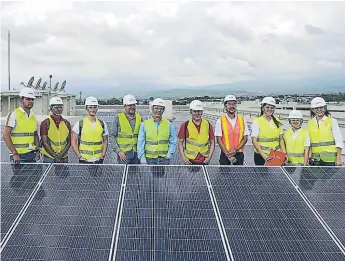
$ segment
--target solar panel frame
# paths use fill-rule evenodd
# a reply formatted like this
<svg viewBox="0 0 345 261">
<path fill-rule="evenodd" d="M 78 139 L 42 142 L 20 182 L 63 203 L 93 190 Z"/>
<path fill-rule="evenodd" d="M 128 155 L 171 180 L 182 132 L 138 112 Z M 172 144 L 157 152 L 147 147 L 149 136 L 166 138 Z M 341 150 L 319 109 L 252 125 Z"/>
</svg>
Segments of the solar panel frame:
<svg viewBox="0 0 345 261">
<path fill-rule="evenodd" d="M 80 259 L 85 260 L 110 259 L 113 252 L 113 242 L 115 238 L 115 228 L 117 220 L 118 202 L 122 187 L 120 183 L 117 187 L 120 191 L 116 190 L 114 184 L 120 177 L 121 183 L 125 172 L 125 165 L 97 164 L 88 165 L 84 164 L 74 164 L 78 167 L 73 171 L 73 166 L 65 164 L 51 164 L 50 169 L 40 184 L 45 187 L 48 194 L 45 198 L 46 203 L 32 202 L 18 224 L 16 229 L 1 253 L 3 258 L 10 260 L 21 258 L 36 260 L 37 256 L 47 256 L 54 259 L 73 260 Z M 80 172 L 80 166 L 89 170 L 89 174 L 84 177 L 72 174 Z M 56 172 L 51 169 L 58 165 L 63 170 L 71 167 L 64 172 L 55 167 Z M 80 177 L 87 182 L 71 183 L 74 180 L 78 181 Z M 115 177 L 112 170 L 120 175 Z M 57 203 L 49 205 L 49 201 Z M 87 211 L 87 215 L 83 215 L 84 211 Z M 58 184 L 57 179 L 63 183 Z M 114 209 L 110 206 L 117 205 Z M 44 218 L 38 219 L 38 215 Z M 39 228 L 39 234 L 35 233 Z M 67 196 L 62 197 L 58 194 Z M 94 194 L 86 194 L 90 192 Z"/>
<path fill-rule="evenodd" d="M 206 172 L 210 178 L 212 189 L 215 193 L 216 200 L 220 210 L 221 217 L 225 226 L 225 231 L 230 243 L 230 248 L 235 260 L 310 260 L 307 258 L 312 258 L 312 260 L 345 260 L 344 252 L 318 219 L 296 190 L 296 189 L 283 171 L 278 167 L 255 167 L 254 175 L 259 175 L 262 170 L 266 169 L 267 173 L 261 173 L 271 178 L 274 173 L 280 169 L 280 179 L 285 180 L 282 184 L 275 182 L 274 187 L 268 183 L 270 187 L 269 193 L 265 192 L 271 201 L 264 202 L 256 201 L 252 201 L 244 197 L 245 195 L 254 196 L 256 187 L 263 185 L 266 178 L 261 177 L 256 180 L 252 180 L 248 173 L 242 174 L 238 171 L 248 169 L 254 169 L 254 167 L 236 166 L 229 168 L 222 166 L 205 166 Z M 267 217 L 274 216 L 270 207 L 277 205 L 275 194 L 284 199 L 283 206 L 287 209 L 279 214 L 287 215 L 285 219 L 270 219 Z M 237 193 L 235 198 L 243 198 L 242 201 L 237 200 L 225 203 L 216 187 L 225 184 L 231 184 L 231 186 L 225 186 L 227 195 L 233 191 Z M 305 233 L 301 233 L 302 230 L 297 234 L 285 229 L 286 226 L 295 229 L 302 225 L 302 228 L 308 224 L 308 233 L 311 233 L 313 244 L 306 244 L 309 237 L 305 237 Z M 298 221 L 292 222 L 288 216 L 293 214 L 306 219 L 307 223 Z M 279 192 L 287 183 L 291 196 L 288 197 L 283 194 L 279 195 Z M 302 207 L 302 213 L 294 212 L 292 206 L 299 202 Z M 235 179 L 223 178 L 227 176 L 232 177 L 226 170 L 232 170 L 234 175 L 242 175 Z M 265 243 L 263 249 L 271 250 L 265 253 L 256 247 Z M 212 169 L 218 169 L 223 171 L 222 175 L 216 172 L 212 173 Z M 285 234 L 279 234 L 277 228 L 282 228 Z M 323 247 L 324 252 L 318 252 L 317 247 Z M 296 237 L 299 241 L 298 245 L 293 241 Z M 247 238 L 258 238 L 258 240 L 247 240 Z M 298 200 L 291 205 L 290 200 Z M 315 253 L 307 250 L 315 248 Z M 251 185 L 246 188 L 247 183 L 251 181 Z M 313 226 L 316 226 L 318 230 L 312 230 Z M 279 244 L 280 241 L 285 243 L 283 245 Z M 215 180 L 216 175 L 220 180 Z M 247 231 L 243 228 L 251 228 Z M 285 249 L 281 252 L 276 250 Z M 260 222 L 253 222 L 256 220 L 260 220 Z M 233 198 L 231 193 L 229 198 Z M 316 235 L 321 237 L 316 239 Z M 229 218 L 230 213 L 233 217 Z M 223 209 L 226 204 L 226 210 Z M 271 238 L 275 241 L 269 241 Z M 234 190 L 237 186 L 238 190 Z M 289 256 L 285 255 L 289 252 Z"/>
<path fill-rule="evenodd" d="M 345 251 L 345 204 L 344 206 L 345 198 L 345 166 L 318 166 L 296 167 L 287 166 L 283 168 L 292 181 L 313 210 L 319 217 L 321 222 L 323 222 L 326 228 L 329 229 L 335 239 L 342 249 Z"/>
</svg>

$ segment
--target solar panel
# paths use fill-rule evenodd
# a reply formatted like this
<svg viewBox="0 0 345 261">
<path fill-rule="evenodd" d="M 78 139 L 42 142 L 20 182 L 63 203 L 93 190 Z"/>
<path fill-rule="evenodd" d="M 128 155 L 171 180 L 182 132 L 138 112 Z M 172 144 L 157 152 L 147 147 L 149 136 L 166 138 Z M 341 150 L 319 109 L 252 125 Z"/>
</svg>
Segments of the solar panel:
<svg viewBox="0 0 345 261">
<path fill-rule="evenodd" d="M 301 190 L 324 220 L 332 230 L 341 242 L 344 247 L 345 245 L 345 167 L 284 167 L 284 168 L 294 180 Z"/>
<path fill-rule="evenodd" d="M 345 256 L 296 190 L 280 168 L 270 167 L 234 167 L 230 168 L 207 166 L 206 169 L 210 179 L 233 256 L 235 260 L 309 260 L 331 261 L 336 260 L 345 260 Z"/>
<path fill-rule="evenodd" d="M 123 210 L 121 221 L 118 246 L 115 260 L 227 260 L 226 255 L 206 183 L 202 167 L 198 166 L 150 166 L 137 168 L 134 166 L 129 166 Z"/>
<path fill-rule="evenodd" d="M 19 164 L 1 163 L 1 242 L 4 238 L 7 233 L 8 233 L 10 228 L 17 217 L 22 210 L 25 204 L 34 190 L 38 182 L 49 165 L 50 164 Z"/>
<path fill-rule="evenodd" d="M 125 166 L 121 165 L 63 165 L 53 164 L 43 182 L 40 189 L 44 192 L 40 198 L 34 198 L 1 253 L 3 260 L 107 260 L 111 254 L 114 228 L 123 174 Z"/>
</svg>

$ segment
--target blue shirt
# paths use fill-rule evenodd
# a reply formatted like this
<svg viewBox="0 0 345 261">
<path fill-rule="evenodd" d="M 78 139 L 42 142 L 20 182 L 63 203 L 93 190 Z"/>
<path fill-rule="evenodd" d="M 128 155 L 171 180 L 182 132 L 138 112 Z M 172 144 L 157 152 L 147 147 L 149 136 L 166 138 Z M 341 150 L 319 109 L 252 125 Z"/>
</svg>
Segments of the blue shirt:
<svg viewBox="0 0 345 261">
<path fill-rule="evenodd" d="M 142 122 L 140 126 L 138 137 L 137 147 L 137 151 L 138 157 L 141 163 L 146 163 L 145 151 L 146 131 L 144 126 L 144 122 Z M 169 145 L 168 152 L 166 156 L 166 158 L 170 159 L 175 152 L 176 151 L 177 143 L 178 139 L 174 128 L 171 122 L 169 122 Z M 154 121 L 157 130 L 160 123 L 161 122 L 158 122 Z"/>
</svg>

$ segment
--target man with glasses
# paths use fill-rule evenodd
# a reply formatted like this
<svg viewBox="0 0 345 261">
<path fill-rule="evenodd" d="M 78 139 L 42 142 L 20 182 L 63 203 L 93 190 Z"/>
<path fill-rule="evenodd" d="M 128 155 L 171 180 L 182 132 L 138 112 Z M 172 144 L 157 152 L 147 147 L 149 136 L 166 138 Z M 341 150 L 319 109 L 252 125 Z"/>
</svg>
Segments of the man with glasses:
<svg viewBox="0 0 345 261">
<path fill-rule="evenodd" d="M 59 97 L 52 97 L 49 102 L 50 112 L 51 110 L 51 115 L 41 123 L 40 129 L 40 133 L 42 141 L 43 149 L 42 147 L 43 161 L 45 163 L 68 163 L 68 151 L 70 147 L 71 143 L 71 127 L 70 122 L 62 117 L 63 107 L 63 100 Z"/>
<path fill-rule="evenodd" d="M 179 140 L 178 145 L 179 151 L 183 162 L 188 165 L 207 165 L 212 157 L 215 147 L 213 127 L 206 119 L 202 119 L 203 109 L 202 102 L 198 100 L 193 100 L 190 104 L 190 112 L 192 116 L 192 120 L 187 121 L 182 124 L 179 130 L 178 136 Z"/>
<path fill-rule="evenodd" d="M 79 160 L 79 163 L 94 164 L 103 164 L 104 159 L 108 146 L 108 138 L 109 132 L 106 123 L 96 117 L 97 111 L 99 106 L 98 101 L 95 97 L 89 96 L 85 101 L 85 108 L 87 112 L 87 116 L 83 120 L 79 121 L 74 125 L 72 130 L 71 145 L 73 149 Z"/>
<path fill-rule="evenodd" d="M 243 165 L 244 161 L 244 154 L 243 152 L 249 133 L 247 124 L 244 119 L 241 115 L 237 115 L 237 98 L 233 95 L 227 95 L 223 101 L 226 114 L 216 121 L 215 132 L 215 136 L 217 137 L 217 141 L 221 149 L 221 152 L 219 161 L 220 165 Z"/>
<path fill-rule="evenodd" d="M 113 124 L 113 135 L 115 139 L 114 146 L 114 151 L 118 157 L 118 163 L 127 164 L 140 164 L 137 153 L 137 146 L 138 136 L 140 125 L 142 121 L 142 117 L 136 112 L 136 106 L 137 102 L 134 96 L 130 94 L 123 97 L 123 103 L 125 112 L 120 113 L 116 115 Z"/>
<path fill-rule="evenodd" d="M 141 124 L 138 137 L 138 143 L 137 147 L 139 160 L 140 160 L 141 164 L 160 165 L 169 165 L 171 157 L 175 153 L 177 144 L 177 138 L 175 130 L 171 122 L 166 119 L 162 117 L 165 109 L 165 105 L 163 99 L 159 98 L 152 101 L 151 108 L 153 114 L 151 118 L 146 120 Z"/>
<path fill-rule="evenodd" d="M 35 98 L 33 89 L 25 87 L 21 89 L 19 96 L 20 96 L 20 106 L 13 111 L 10 112 L 7 116 L 5 126 L 3 130 L 3 138 L 9 150 L 10 154 L 10 160 L 15 163 L 31 162 L 35 162 L 39 160 L 40 156 L 39 145 L 39 137 L 37 132 L 38 128 L 38 124 L 36 116 L 31 110 L 33 107 Z"/>
</svg>

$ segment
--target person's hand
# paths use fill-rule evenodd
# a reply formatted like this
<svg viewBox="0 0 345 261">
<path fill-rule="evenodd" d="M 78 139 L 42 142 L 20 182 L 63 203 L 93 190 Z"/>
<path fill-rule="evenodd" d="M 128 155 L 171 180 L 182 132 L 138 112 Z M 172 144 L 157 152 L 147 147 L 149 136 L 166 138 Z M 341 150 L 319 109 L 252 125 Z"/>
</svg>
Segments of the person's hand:
<svg viewBox="0 0 345 261">
<path fill-rule="evenodd" d="M 237 162 L 237 159 L 234 157 L 229 157 L 229 159 L 231 162 L 233 164 Z"/>
<path fill-rule="evenodd" d="M 336 166 L 342 166 L 343 165 L 341 159 L 337 159 L 336 162 Z"/>
<path fill-rule="evenodd" d="M 182 157 L 183 164 L 184 163 L 188 165 L 191 165 L 191 163 L 189 159 L 187 157 L 183 156 Z"/>
<path fill-rule="evenodd" d="M 13 160 L 15 164 L 19 164 L 20 162 L 20 156 L 18 154 L 14 154 L 16 155 L 13 155 Z"/>
<path fill-rule="evenodd" d="M 284 162 L 285 165 L 288 165 L 288 158 L 287 154 Z"/>
<path fill-rule="evenodd" d="M 274 158 L 265 154 L 264 157 L 263 157 L 266 162 L 270 161 Z"/>
<path fill-rule="evenodd" d="M 229 150 L 229 154 L 228 158 L 231 157 L 232 157 L 238 152 L 235 150 L 231 150 L 230 152 Z"/>
<path fill-rule="evenodd" d="M 210 157 L 206 157 L 204 161 L 205 164 L 208 164 L 210 162 L 211 158 Z"/>
<path fill-rule="evenodd" d="M 124 152 L 121 151 L 119 152 L 118 153 L 119 158 L 123 161 L 127 161 L 126 156 Z"/>
<path fill-rule="evenodd" d="M 87 161 L 87 159 L 82 156 L 81 157 L 80 155 L 79 160 L 83 161 Z"/>
<path fill-rule="evenodd" d="M 35 159 L 37 163 L 40 159 L 41 154 L 39 150 L 36 152 L 36 156 Z"/>
</svg>

